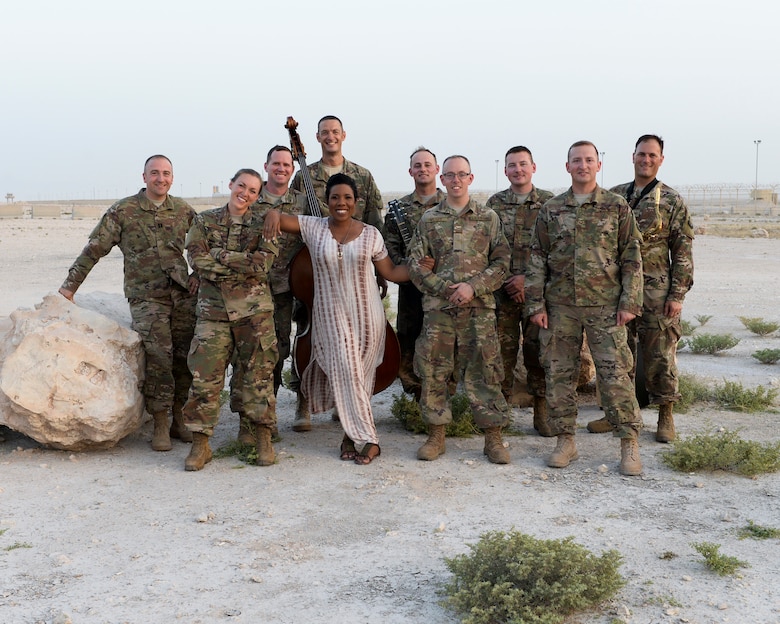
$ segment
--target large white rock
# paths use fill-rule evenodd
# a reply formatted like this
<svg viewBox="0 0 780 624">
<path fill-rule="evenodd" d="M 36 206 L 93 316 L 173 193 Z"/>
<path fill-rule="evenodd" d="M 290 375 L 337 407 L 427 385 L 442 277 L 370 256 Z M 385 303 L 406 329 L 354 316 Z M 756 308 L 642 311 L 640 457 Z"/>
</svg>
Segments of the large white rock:
<svg viewBox="0 0 780 624">
<path fill-rule="evenodd" d="M 102 314 L 73 304 L 58 294 L 51 293 L 33 310 L 21 308 L 13 312 L 7 321 L 0 324 L 0 423 L 53 448 L 78 451 L 109 448 L 139 427 L 144 416 L 144 400 L 140 391 L 144 368 L 142 341 L 137 333 Z M 84 302 L 108 309 L 126 309 L 128 305 L 115 302 L 121 295 L 104 295 Z"/>
</svg>

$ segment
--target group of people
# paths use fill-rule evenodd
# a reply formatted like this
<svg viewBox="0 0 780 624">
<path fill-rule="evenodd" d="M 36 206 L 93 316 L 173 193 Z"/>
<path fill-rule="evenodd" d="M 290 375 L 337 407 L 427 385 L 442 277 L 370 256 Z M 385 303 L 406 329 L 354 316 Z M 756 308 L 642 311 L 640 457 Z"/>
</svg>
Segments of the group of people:
<svg viewBox="0 0 780 624">
<path fill-rule="evenodd" d="M 184 201 L 167 195 L 174 178 L 169 158 L 152 155 L 144 165 L 144 190 L 108 208 L 59 291 L 70 300 L 95 263 L 117 245 L 124 253 L 125 295 L 147 355 L 143 394 L 154 421 L 153 450 L 170 450 L 172 437 L 193 443 L 184 468 L 199 471 L 212 457 L 209 439 L 217 422 L 226 369 L 231 364 L 230 408 L 239 414 L 239 440 L 256 444 L 259 465 L 275 462 L 276 400 L 284 362 L 290 354 L 292 322 L 309 324 L 310 353 L 301 371 L 293 366 L 291 386 L 298 396 L 293 431 L 311 430 L 311 414 L 331 410 L 345 432 L 338 451 L 342 460 L 369 465 L 381 452 L 371 407 L 376 369 L 384 355 L 386 322 L 382 302 L 388 280 L 399 283 L 397 328 L 401 354 L 399 374 L 404 389 L 418 401 L 429 432 L 416 457 L 432 461 L 445 453 L 445 429 L 451 420 L 450 399 L 459 383 L 467 395 L 477 427 L 484 431 L 484 453 L 493 464 L 511 461 L 501 430 L 510 423 L 509 401 L 520 346 L 534 409 L 533 424 L 540 435 L 558 438 L 546 464 L 561 469 L 579 457 L 574 440 L 577 413 L 576 390 L 584 335 L 595 363 L 604 417 L 587 425 L 591 432 L 611 432 L 621 439 L 620 473 L 640 475 L 638 435 L 642 422 L 633 386 L 636 356 L 641 348 L 650 402 L 660 406 L 656 440 L 667 443 L 675 438 L 672 406 L 679 398 L 676 361 L 682 303 L 693 279 L 691 220 L 681 196 L 656 178 L 663 159 L 663 140 L 654 134 L 639 137 L 633 155 L 635 180 L 608 191 L 598 186 L 599 153 L 594 143 L 579 140 L 569 148 L 566 165 L 572 186 L 558 197 L 533 185 L 536 168 L 530 149 L 520 145 L 507 150 L 504 171 L 511 185 L 481 205 L 468 194 L 474 178 L 468 158 L 453 154 L 439 165 L 433 152 L 421 146 L 409 158 L 415 191 L 399 200 L 402 210 L 382 215 L 382 199 L 371 172 L 343 157 L 344 128 L 337 116 L 322 117 L 316 135 L 323 157 L 294 176 L 294 154 L 282 145 L 271 147 L 264 166 L 267 181 L 254 169 L 240 169 L 231 180 L 227 205 L 197 214 Z M 310 256 L 313 293 L 308 310 L 291 291 L 291 265 L 305 244 Z"/>
</svg>

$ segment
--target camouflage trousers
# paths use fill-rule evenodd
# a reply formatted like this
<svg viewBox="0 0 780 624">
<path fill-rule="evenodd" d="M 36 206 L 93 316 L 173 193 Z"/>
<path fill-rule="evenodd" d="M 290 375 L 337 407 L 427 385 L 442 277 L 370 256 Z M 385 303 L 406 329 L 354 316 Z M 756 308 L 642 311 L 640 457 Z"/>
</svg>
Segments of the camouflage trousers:
<svg viewBox="0 0 780 624">
<path fill-rule="evenodd" d="M 576 387 L 580 371 L 580 353 L 584 330 L 595 365 L 602 407 L 607 418 L 615 429 L 615 435 L 619 437 L 634 437 L 641 427 L 641 416 L 630 375 L 633 359 L 628 345 L 626 328 L 617 326 L 616 322 L 617 310 L 612 306 L 575 306 L 555 305 L 548 308 L 548 329 L 540 329 L 541 355 L 546 374 L 548 415 L 552 431 L 556 435 L 562 433 L 574 434 L 576 429 L 577 401 Z"/>
<path fill-rule="evenodd" d="M 638 346 L 641 345 L 644 364 L 646 387 L 651 404 L 675 403 L 680 400 L 676 352 L 681 333 L 680 317 L 668 318 L 663 313 L 664 302 L 648 305 L 646 301 L 642 316 L 638 317 L 628 324 L 628 344 L 635 359 Z M 634 381 L 635 366 L 631 367 L 631 377 Z"/>
<path fill-rule="evenodd" d="M 146 409 L 151 414 L 171 410 L 173 403 L 183 404 L 186 400 L 192 377 L 187 364 L 187 356 L 194 333 L 196 318 L 195 309 L 197 297 L 179 288 L 171 288 L 170 300 L 144 300 L 133 298 L 129 300 L 133 328 L 142 338 L 145 354 L 145 375 L 143 387 Z"/>
<path fill-rule="evenodd" d="M 425 311 L 422 330 L 416 342 L 414 368 L 422 383 L 422 389 L 420 402 L 423 418 L 428 425 L 446 425 L 452 421 L 449 382 L 454 373 L 460 372 L 465 392 L 470 404 L 475 423 L 480 428 L 504 426 L 510 421 L 508 407 L 501 391 L 502 368 L 495 322 L 495 310 L 486 308 L 465 308 Z"/>
<path fill-rule="evenodd" d="M 504 290 L 500 289 L 494 293 L 496 301 L 496 322 L 504 373 L 504 378 L 502 382 L 502 392 L 507 399 L 513 394 L 514 376 L 522 336 L 522 350 L 523 360 L 527 373 L 527 385 L 529 393 L 534 396 L 545 396 L 545 373 L 540 361 L 539 342 L 539 327 L 529 322 L 524 316 L 524 304 L 515 303 Z"/>
<path fill-rule="evenodd" d="M 414 370 L 414 358 L 416 341 L 421 332 L 423 323 L 422 294 L 411 284 L 400 284 L 398 291 L 397 338 L 399 342 L 401 355 L 398 375 L 405 392 L 418 396 L 421 390 L 421 382 Z"/>
<path fill-rule="evenodd" d="M 210 435 L 218 422 L 220 409 L 220 396 L 225 384 L 225 375 L 228 364 L 233 364 L 233 374 L 231 380 L 231 408 L 247 417 L 250 422 L 272 426 L 276 424 L 275 399 L 273 392 L 273 371 L 278 359 L 272 313 L 262 313 L 234 321 L 213 321 L 198 319 L 188 361 L 193 377 L 188 399 L 183 409 L 185 424 L 189 430 Z"/>
<path fill-rule="evenodd" d="M 294 297 L 290 291 L 273 295 L 274 309 L 274 322 L 278 353 L 278 360 L 274 370 L 273 378 L 274 382 L 274 395 L 277 395 L 279 387 L 282 385 L 282 373 L 285 361 L 290 356 L 291 350 L 291 337 L 294 303 Z"/>
</svg>

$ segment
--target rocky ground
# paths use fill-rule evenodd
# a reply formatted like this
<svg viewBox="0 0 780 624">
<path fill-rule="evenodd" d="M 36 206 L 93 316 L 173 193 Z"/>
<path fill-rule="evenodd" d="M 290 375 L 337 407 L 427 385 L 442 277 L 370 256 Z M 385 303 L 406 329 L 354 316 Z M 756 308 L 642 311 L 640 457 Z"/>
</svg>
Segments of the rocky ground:
<svg viewBox="0 0 780 624">
<path fill-rule="evenodd" d="M 449 576 L 443 559 L 462 553 L 486 531 L 518 529 L 540 538 L 571 537 L 596 553 L 615 548 L 625 557 L 621 571 L 628 583 L 615 599 L 598 610 L 571 618 L 568 624 L 659 623 L 780 623 L 780 540 L 740 540 L 736 533 L 749 522 L 780 528 L 780 475 L 772 474 L 750 479 L 724 473 L 681 474 L 671 471 L 660 459 L 669 447 L 653 442 L 655 412 L 645 409 L 641 447 L 645 468 L 641 478 L 618 475 L 619 443 L 610 436 L 587 434 L 583 425 L 600 414 L 592 401 L 583 404 L 577 440 L 581 458 L 563 471 L 546 468 L 544 458 L 555 442 L 533 435 L 530 408 L 515 408 L 510 465 L 493 466 L 483 458 L 481 438 L 448 440 L 448 453 L 433 463 L 417 462 L 414 451 L 424 438 L 404 431 L 390 414 L 395 385 L 374 399 L 383 455 L 365 468 L 337 460 L 340 426 L 325 415 L 315 417 L 313 432 L 292 433 L 293 395 L 282 389 L 278 409 L 282 440 L 276 446 L 280 461 L 268 469 L 248 466 L 233 458 L 218 459 L 196 474 L 182 470 L 188 446 L 177 442 L 170 453 L 154 453 L 150 449 L 151 423 L 107 451 L 79 454 L 48 450 L 17 433 L 2 429 L 0 448 L 0 623 L 264 622 L 364 622 L 444 624 L 458 619 L 440 605 L 440 589 Z M 749 355 L 759 348 L 780 348 L 780 337 L 754 338 L 736 318 L 745 315 L 780 321 L 780 243 L 775 239 L 739 239 L 702 236 L 696 240 L 696 281 L 682 316 L 697 325 L 696 315 L 713 315 L 703 330 L 740 337 L 740 345 L 720 356 L 679 355 L 680 368 L 715 384 L 725 379 L 777 388 L 780 366 L 763 366 Z M 1 293 L 0 317 L 21 306 L 30 307 L 59 285 L 94 221 L 0 220 Z M 702 405 L 676 418 L 682 437 L 717 428 L 738 429 L 745 438 L 778 442 L 777 412 L 744 415 Z M 734 577 L 720 577 L 707 570 L 690 544 L 703 541 L 721 543 L 721 551 L 751 564 Z M 121 257 L 116 251 L 100 262 L 82 289 L 121 292 Z M 230 443 L 237 431 L 237 418 L 224 409 L 214 446 Z"/>
</svg>

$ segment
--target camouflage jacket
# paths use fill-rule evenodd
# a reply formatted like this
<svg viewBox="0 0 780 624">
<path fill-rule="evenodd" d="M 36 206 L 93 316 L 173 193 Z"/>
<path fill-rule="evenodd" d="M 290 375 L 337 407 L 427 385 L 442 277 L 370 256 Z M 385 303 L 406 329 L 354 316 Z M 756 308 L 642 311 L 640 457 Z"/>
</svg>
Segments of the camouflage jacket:
<svg viewBox="0 0 780 624">
<path fill-rule="evenodd" d="M 344 159 L 342 172 L 352 178 L 357 185 L 358 195 L 354 217 L 377 228 L 381 233 L 382 229 L 382 197 L 372 175 L 368 169 Z M 307 166 L 317 196 L 327 207 L 327 200 L 325 194 L 326 186 L 329 176 L 322 165 L 321 160 Z M 291 186 L 294 189 L 305 193 L 303 178 L 299 170 L 293 180 Z M 328 215 L 327 209 L 322 215 Z"/>
<path fill-rule="evenodd" d="M 597 187 L 590 199 L 582 205 L 578 205 L 571 188 L 566 192 L 546 202 L 539 212 L 533 235 L 530 260 L 525 282 L 526 311 L 529 316 L 545 311 L 547 304 L 578 306 L 616 306 L 618 310 L 641 315 L 643 299 L 641 245 L 642 238 L 630 208 L 624 199 L 618 195 Z"/>
<path fill-rule="evenodd" d="M 281 232 L 276 241 L 279 249 L 279 253 L 274 260 L 269 276 L 269 284 L 273 295 L 289 292 L 290 264 L 297 253 L 304 246 L 300 235 Z M 268 195 L 261 193 L 253 208 L 260 214 L 263 218 L 270 208 L 277 209 L 282 213 L 294 215 L 311 214 L 305 194 L 288 188 L 287 193 L 273 203 Z"/>
<path fill-rule="evenodd" d="M 70 268 L 61 288 L 74 292 L 78 289 L 96 263 L 118 245 L 124 257 L 124 294 L 129 299 L 154 300 L 160 298 L 168 299 L 172 288 L 188 289 L 188 266 L 183 254 L 186 234 L 195 216 L 194 210 L 183 200 L 169 195 L 158 209 L 145 195 L 145 189 L 141 189 L 138 194 L 119 200 L 107 210 L 91 233 L 87 244 Z"/>
<path fill-rule="evenodd" d="M 430 208 L 440 203 L 447 195 L 441 190 L 437 188 L 435 196 L 423 205 L 416 191 L 399 199 L 405 214 L 409 231 L 413 233 L 423 213 Z M 384 222 L 383 236 L 391 259 L 396 265 L 406 263 L 407 257 L 407 249 L 395 219 L 389 212 L 385 215 Z"/>
<path fill-rule="evenodd" d="M 645 299 L 662 303 L 668 300 L 682 303 L 686 294 L 692 286 L 694 269 L 692 244 L 694 236 L 692 222 L 687 207 L 682 198 L 675 190 L 660 182 L 646 195 L 632 209 L 643 240 L 641 249 L 644 279 L 644 291 Z M 610 190 L 622 196 L 629 201 L 634 198 L 627 197 L 631 182 L 614 187 Z"/>
<path fill-rule="evenodd" d="M 273 302 L 268 285 L 268 274 L 278 250 L 276 244 L 262 239 L 262 230 L 264 219 L 253 206 L 238 220 L 230 216 L 227 205 L 220 208 L 211 209 L 197 215 L 187 236 L 186 246 L 190 263 L 197 269 L 201 279 L 198 293 L 197 312 L 199 319 L 218 321 L 232 321 L 265 312 L 273 312 Z"/>
<path fill-rule="evenodd" d="M 468 282 L 474 290 L 475 296 L 469 307 L 495 308 L 494 291 L 501 286 L 507 274 L 510 257 L 510 250 L 502 229 L 498 215 L 472 199 L 462 211 L 451 208 L 445 199 L 422 215 L 410 244 L 409 257 L 414 260 L 419 260 L 428 255 L 435 259 L 434 271 L 427 271 L 414 262 L 410 263 L 410 276 L 413 283 L 423 294 L 423 310 L 439 310 L 450 306 L 448 299 L 450 293 L 449 286 L 461 282 Z"/>
<path fill-rule="evenodd" d="M 533 187 L 527 199 L 521 203 L 518 195 L 510 189 L 498 192 L 488 199 L 486 206 L 497 213 L 502 221 L 503 229 L 512 253 L 509 272 L 510 275 L 525 275 L 530 254 L 531 240 L 536 218 L 540 208 L 545 202 L 554 196 L 551 192 Z"/>
</svg>

